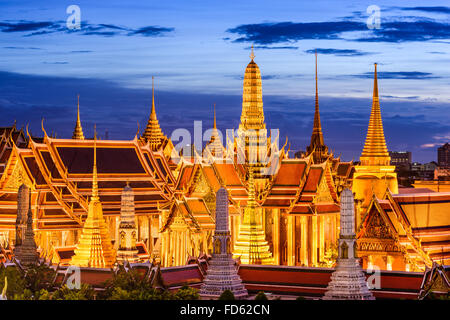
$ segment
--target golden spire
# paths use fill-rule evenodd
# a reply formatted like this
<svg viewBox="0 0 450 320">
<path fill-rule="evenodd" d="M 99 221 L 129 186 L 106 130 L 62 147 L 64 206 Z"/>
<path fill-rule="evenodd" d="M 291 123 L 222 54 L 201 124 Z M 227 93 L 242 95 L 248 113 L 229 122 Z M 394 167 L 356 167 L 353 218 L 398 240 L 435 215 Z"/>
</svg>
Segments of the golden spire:
<svg viewBox="0 0 450 320">
<path fill-rule="evenodd" d="M 159 122 L 156 115 L 155 101 L 154 86 L 154 78 L 152 75 L 152 104 L 151 113 L 145 130 L 142 135 L 142 139 L 149 142 L 151 147 L 154 151 L 158 150 L 164 140 L 164 136 L 160 127 Z"/>
<path fill-rule="evenodd" d="M 217 129 L 216 122 L 216 105 L 214 102 L 214 108 L 213 106 L 214 112 L 214 116 L 213 129 Z"/>
<path fill-rule="evenodd" d="M 379 101 L 377 77 L 377 65 L 375 62 L 373 97 L 372 107 L 366 139 L 362 154 L 360 158 L 362 165 L 390 165 L 390 159 L 386 145 L 382 121 Z"/>
<path fill-rule="evenodd" d="M 114 265 L 116 255 L 111 242 L 109 231 L 103 216 L 102 206 L 98 192 L 98 185 L 97 168 L 96 129 L 94 129 L 94 150 L 92 188 L 92 194 L 88 208 L 88 214 L 83 226 L 80 238 L 76 248 L 75 253 L 71 260 L 70 264 L 83 267 L 104 268 L 110 268 Z"/>
<path fill-rule="evenodd" d="M 250 57 L 252 61 L 247 65 L 244 76 L 243 93 L 243 98 L 241 118 L 241 122 L 238 128 L 245 130 L 252 129 L 256 130 L 261 129 L 265 129 L 262 95 L 262 84 L 260 70 L 258 66 L 253 60 L 255 56 L 253 50 L 253 45 Z"/>
<path fill-rule="evenodd" d="M 307 148 L 307 155 L 313 153 L 313 158 L 315 163 L 320 163 L 324 161 L 328 158 L 328 147 L 324 144 L 324 140 L 321 125 L 319 106 L 318 83 L 318 75 L 317 68 L 318 70 L 317 59 L 317 50 L 315 53 L 315 110 L 313 128 L 310 145 Z"/>
<path fill-rule="evenodd" d="M 98 183 L 97 164 L 97 157 L 96 146 L 97 136 L 96 129 L 96 125 L 94 125 L 94 146 L 93 169 L 92 188 L 92 192 L 91 201 L 99 201 L 98 188 Z"/>
<path fill-rule="evenodd" d="M 78 98 L 77 109 L 77 119 L 73 134 L 72 139 L 84 140 L 84 136 L 81 124 L 80 117 L 79 99 L 80 95 L 78 93 L 77 98 Z"/>
<path fill-rule="evenodd" d="M 273 264 L 273 259 L 268 244 L 265 238 L 265 233 L 261 224 L 256 217 L 257 204 L 256 197 L 254 175 L 254 169 L 251 165 L 249 168 L 248 189 L 248 195 L 246 207 L 244 209 L 244 216 L 241 223 L 237 240 L 234 247 L 233 258 L 240 258 L 241 262 L 245 264 Z"/>
</svg>

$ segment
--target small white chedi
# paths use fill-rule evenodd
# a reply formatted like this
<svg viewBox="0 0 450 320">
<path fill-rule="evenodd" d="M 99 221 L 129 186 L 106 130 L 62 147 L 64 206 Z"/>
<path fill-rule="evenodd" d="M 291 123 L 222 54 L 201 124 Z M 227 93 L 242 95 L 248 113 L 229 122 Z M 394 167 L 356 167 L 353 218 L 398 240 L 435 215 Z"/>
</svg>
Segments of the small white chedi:
<svg viewBox="0 0 450 320">
<path fill-rule="evenodd" d="M 325 300 L 375 300 L 368 288 L 365 277 L 356 255 L 355 213 L 354 212 L 354 198 L 352 193 L 349 189 L 345 189 L 342 193 L 341 198 L 340 219 L 339 254 L 337 261 L 336 269 L 331 276 L 331 280 L 328 285 L 327 290 L 323 298 Z"/>
<path fill-rule="evenodd" d="M 216 226 L 214 236 L 213 255 L 208 267 L 207 274 L 201 287 L 200 294 L 202 298 L 217 298 L 226 290 L 230 290 L 234 295 L 236 299 L 243 299 L 247 297 L 248 293 L 243 284 L 237 272 L 235 262 L 232 258 L 231 247 L 231 237 L 229 229 L 228 198 L 228 193 L 225 188 L 220 188 L 216 195 Z"/>
</svg>

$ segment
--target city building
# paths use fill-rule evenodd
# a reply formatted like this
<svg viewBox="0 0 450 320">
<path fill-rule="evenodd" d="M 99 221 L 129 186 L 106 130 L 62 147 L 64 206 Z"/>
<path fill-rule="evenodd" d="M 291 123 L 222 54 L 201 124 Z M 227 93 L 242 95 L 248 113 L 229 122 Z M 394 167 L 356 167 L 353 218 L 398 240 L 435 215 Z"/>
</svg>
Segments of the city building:
<svg viewBox="0 0 450 320">
<path fill-rule="evenodd" d="M 397 171 L 398 170 L 410 170 L 410 168 L 412 161 L 411 152 L 407 151 L 389 151 L 389 155 L 391 159 L 391 160 L 390 164 L 395 166 Z"/>
<path fill-rule="evenodd" d="M 445 143 L 444 145 L 438 148 L 438 165 L 441 167 L 450 167 L 450 145 L 449 143 Z"/>
</svg>

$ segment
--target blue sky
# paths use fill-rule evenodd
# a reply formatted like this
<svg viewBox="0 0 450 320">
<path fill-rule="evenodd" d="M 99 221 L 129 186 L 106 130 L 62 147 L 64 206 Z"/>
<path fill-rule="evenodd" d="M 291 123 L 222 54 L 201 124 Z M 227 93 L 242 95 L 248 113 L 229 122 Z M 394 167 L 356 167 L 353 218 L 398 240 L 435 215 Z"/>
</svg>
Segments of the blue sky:
<svg viewBox="0 0 450 320">
<path fill-rule="evenodd" d="M 108 130 L 110 138 L 129 139 L 136 133 L 138 121 L 144 127 L 148 116 L 152 74 L 156 77 L 157 108 L 161 126 L 168 136 L 177 127 L 193 128 L 193 120 L 205 120 L 204 128 L 211 122 L 211 105 L 217 103 L 218 124 L 221 129 L 237 127 L 240 116 L 243 72 L 249 60 L 249 46 L 255 45 L 256 60 L 262 72 L 265 116 L 268 128 L 280 128 L 282 136 L 288 136 L 293 150 L 304 149 L 309 142 L 313 118 L 314 96 L 314 50 L 319 51 L 319 87 L 322 122 L 326 144 L 345 159 L 358 159 L 364 142 L 371 104 L 373 62 L 379 63 L 379 83 L 386 136 L 389 150 L 409 150 L 413 152 L 413 160 L 422 162 L 436 160 L 436 146 L 450 140 L 449 112 L 450 98 L 450 9 L 445 1 L 430 1 L 425 4 L 413 1 L 361 1 L 356 4 L 343 1 L 132 1 L 0 1 L 0 109 L 3 126 L 10 125 L 16 118 L 19 126 L 29 122 L 34 134 L 40 134 L 40 119 L 45 116 L 47 132 L 56 131 L 60 137 L 69 137 L 72 131 L 77 93 L 81 93 L 81 109 L 83 125 L 88 133 L 96 122 L 100 132 Z M 66 28 L 66 7 L 74 4 L 81 8 L 81 30 L 71 31 Z M 366 10 L 369 5 L 380 6 L 380 29 L 368 29 L 366 23 L 369 15 Z"/>
</svg>

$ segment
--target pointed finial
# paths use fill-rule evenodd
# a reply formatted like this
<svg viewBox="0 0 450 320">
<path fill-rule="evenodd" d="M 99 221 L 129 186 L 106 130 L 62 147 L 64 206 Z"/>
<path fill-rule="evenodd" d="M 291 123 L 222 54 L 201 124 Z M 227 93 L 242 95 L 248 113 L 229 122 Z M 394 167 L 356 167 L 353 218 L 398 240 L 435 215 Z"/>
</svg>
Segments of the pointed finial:
<svg viewBox="0 0 450 320">
<path fill-rule="evenodd" d="M 317 54 L 317 49 L 315 52 L 315 76 L 316 94 L 316 99 L 315 104 L 316 102 L 316 108 L 318 108 L 318 73 Z"/>
<path fill-rule="evenodd" d="M 250 57 L 252 61 L 253 61 L 255 57 L 254 52 L 254 47 L 252 44 L 251 48 L 251 52 Z"/>
<path fill-rule="evenodd" d="M 374 100 L 378 100 L 379 98 L 378 94 L 378 90 L 377 73 L 377 63 L 374 63 L 374 83 L 373 94 L 373 98 Z"/>
<path fill-rule="evenodd" d="M 214 102 L 214 118 L 213 129 L 217 129 L 216 122 L 216 105 Z"/>
<path fill-rule="evenodd" d="M 154 120 L 156 119 L 155 100 L 154 87 L 154 76 L 152 76 L 152 104 L 151 115 L 151 119 Z"/>
<path fill-rule="evenodd" d="M 97 201 L 99 200 L 98 191 L 98 185 L 97 166 L 97 154 L 96 145 L 97 139 L 96 124 L 94 124 L 94 152 L 93 169 L 92 188 L 92 193 L 91 200 L 93 201 Z"/>
<path fill-rule="evenodd" d="M 73 134 L 72 139 L 75 139 L 84 140 L 84 136 L 81 124 L 80 117 L 80 111 L 79 102 L 80 94 L 77 94 L 77 115 L 76 126 L 75 126 Z"/>
</svg>

